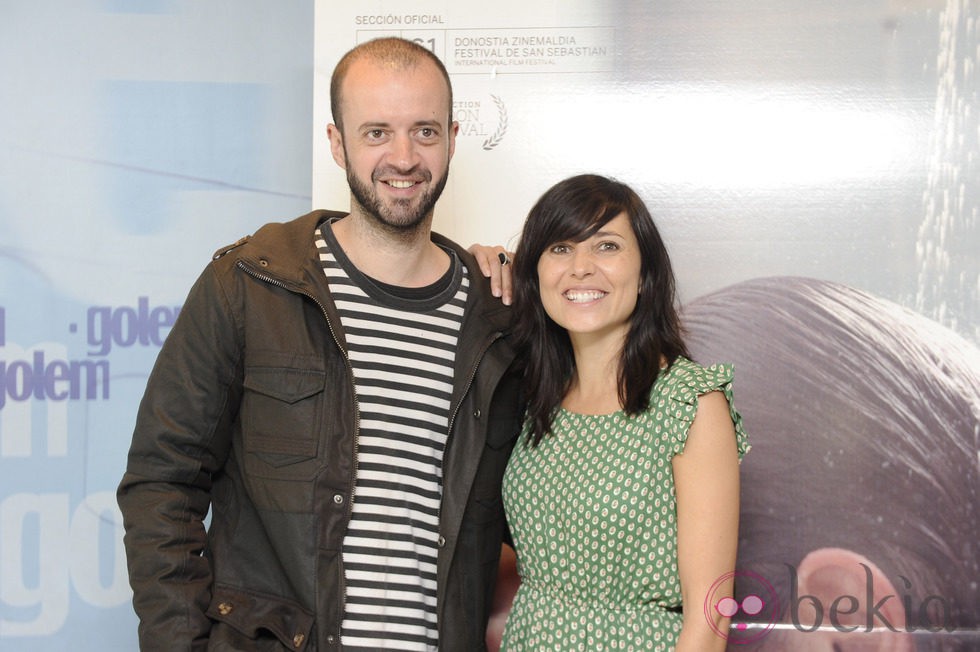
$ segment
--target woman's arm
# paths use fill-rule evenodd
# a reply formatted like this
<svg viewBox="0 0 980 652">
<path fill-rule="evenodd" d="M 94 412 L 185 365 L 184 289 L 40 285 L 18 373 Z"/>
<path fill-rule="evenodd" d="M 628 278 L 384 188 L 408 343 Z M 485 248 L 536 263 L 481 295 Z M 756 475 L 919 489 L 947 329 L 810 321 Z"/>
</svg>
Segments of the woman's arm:
<svg viewBox="0 0 980 652">
<path fill-rule="evenodd" d="M 729 621 L 713 607 L 721 597 L 732 596 L 738 532 L 739 500 L 739 467 L 735 432 L 726 398 L 722 392 L 714 391 L 699 397 L 697 414 L 690 428 L 683 453 L 675 456 L 672 462 L 677 502 L 678 538 L 678 559 L 683 605 L 683 625 L 676 651 L 725 650 Z M 705 603 L 709 598 L 711 603 L 706 610 Z M 715 586 L 722 577 L 727 580 Z"/>
</svg>

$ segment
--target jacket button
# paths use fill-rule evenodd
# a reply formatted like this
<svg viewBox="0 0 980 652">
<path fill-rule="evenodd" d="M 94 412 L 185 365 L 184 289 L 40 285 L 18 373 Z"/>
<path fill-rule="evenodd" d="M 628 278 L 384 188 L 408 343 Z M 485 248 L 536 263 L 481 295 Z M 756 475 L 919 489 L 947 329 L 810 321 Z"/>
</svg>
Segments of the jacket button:
<svg viewBox="0 0 980 652">
<path fill-rule="evenodd" d="M 294 636 L 293 641 L 294 647 L 299 648 L 304 643 L 305 637 L 303 633 L 299 633 Z"/>
<path fill-rule="evenodd" d="M 264 259 L 260 259 L 259 262 L 260 266 L 263 267 L 268 267 L 268 261 Z"/>
<path fill-rule="evenodd" d="M 473 414 L 474 417 L 478 419 L 481 417 L 481 413 L 482 414 L 480 409 L 476 409 Z"/>
<path fill-rule="evenodd" d="M 327 634 L 326 639 L 329 644 L 333 644 L 335 641 L 335 636 L 332 634 Z"/>
<path fill-rule="evenodd" d="M 340 494 L 336 494 L 333 496 L 333 500 L 335 504 L 339 505 L 343 504 L 344 500 L 344 496 Z"/>
<path fill-rule="evenodd" d="M 442 548 L 443 547 L 445 546 L 446 542 L 445 537 L 441 535 L 438 538 L 438 547 Z"/>
<path fill-rule="evenodd" d="M 233 611 L 234 607 L 231 603 L 223 602 L 218 604 L 217 608 L 220 615 L 225 616 L 229 614 Z"/>
</svg>

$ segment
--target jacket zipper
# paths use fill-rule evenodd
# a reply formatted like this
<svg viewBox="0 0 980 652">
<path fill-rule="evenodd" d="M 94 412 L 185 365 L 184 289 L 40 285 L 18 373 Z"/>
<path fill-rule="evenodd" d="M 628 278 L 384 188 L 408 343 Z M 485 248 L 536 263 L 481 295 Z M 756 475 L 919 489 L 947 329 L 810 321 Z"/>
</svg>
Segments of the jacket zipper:
<svg viewBox="0 0 980 652">
<path fill-rule="evenodd" d="M 270 276 L 258 272 L 239 260 L 236 265 L 253 277 L 281 288 L 307 297 L 319 307 L 333 339 L 344 357 L 354 396 L 355 432 L 353 454 L 355 477 L 351 478 L 347 511 L 347 522 L 349 523 L 352 517 L 356 471 L 358 467 L 360 417 L 356 397 L 356 388 L 352 366 L 347 353 L 340 342 L 321 301 L 309 292 L 289 287 L 281 281 Z M 477 355 L 459 401 L 455 407 L 448 423 L 447 436 L 451 435 L 452 429 L 461 406 L 472 385 L 479 367 L 486 353 L 495 342 L 503 336 L 498 330 L 484 345 Z M 440 525 L 439 543 L 445 544 L 441 524 L 441 511 L 443 500 L 441 495 L 437 514 L 437 521 Z M 342 599 L 342 613 L 346 613 L 347 587 L 345 578 Z M 344 555 L 341 550 L 341 561 Z M 338 631 L 338 647 L 340 643 Z"/>
<path fill-rule="evenodd" d="M 320 309 L 332 338 L 344 357 L 352 389 L 353 405 L 355 419 L 353 449 L 353 467 L 355 471 L 349 485 L 349 498 L 347 502 L 347 515 L 346 522 L 349 524 L 352 517 L 356 471 L 358 467 L 360 415 L 356 395 L 356 387 L 353 370 L 347 351 L 342 345 L 332 325 L 323 303 L 315 296 L 309 292 L 288 286 L 281 281 L 270 276 L 260 273 L 240 260 L 235 264 L 244 271 L 255 278 L 281 288 L 287 291 L 305 296 L 315 303 Z M 346 612 L 347 588 L 345 572 L 343 584 L 341 618 Z M 337 636 L 338 649 L 341 644 L 339 630 Z M 341 564 L 343 564 L 343 553 L 341 549 Z M 481 360 L 486 349 L 480 355 Z M 473 377 L 476 371 L 474 367 Z"/>
</svg>

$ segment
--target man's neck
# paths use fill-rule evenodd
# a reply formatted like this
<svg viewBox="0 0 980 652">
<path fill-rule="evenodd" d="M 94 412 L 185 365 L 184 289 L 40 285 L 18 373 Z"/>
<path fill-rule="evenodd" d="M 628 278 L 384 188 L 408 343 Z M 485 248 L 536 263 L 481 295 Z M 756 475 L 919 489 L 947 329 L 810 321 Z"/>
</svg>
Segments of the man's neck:
<svg viewBox="0 0 980 652">
<path fill-rule="evenodd" d="M 431 216 L 424 227 L 409 233 L 392 233 L 372 224 L 371 220 L 352 212 L 348 217 L 333 222 L 331 227 L 338 243 L 348 258 L 361 273 L 387 284 L 404 287 L 423 287 L 436 282 L 447 271 L 450 261 L 448 255 L 431 241 Z"/>
</svg>

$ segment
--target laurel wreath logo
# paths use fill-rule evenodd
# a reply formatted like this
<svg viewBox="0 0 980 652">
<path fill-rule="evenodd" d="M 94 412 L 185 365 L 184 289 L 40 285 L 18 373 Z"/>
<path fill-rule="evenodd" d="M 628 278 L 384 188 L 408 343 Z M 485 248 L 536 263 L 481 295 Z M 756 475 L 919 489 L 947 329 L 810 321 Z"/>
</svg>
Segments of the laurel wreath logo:
<svg viewBox="0 0 980 652">
<path fill-rule="evenodd" d="M 497 146 L 502 140 L 507 131 L 508 119 L 506 108 L 503 101 L 497 96 L 491 94 L 491 98 L 496 106 L 498 111 L 499 120 L 497 129 L 492 135 L 483 142 L 482 147 L 485 150 L 491 150 Z"/>
</svg>

